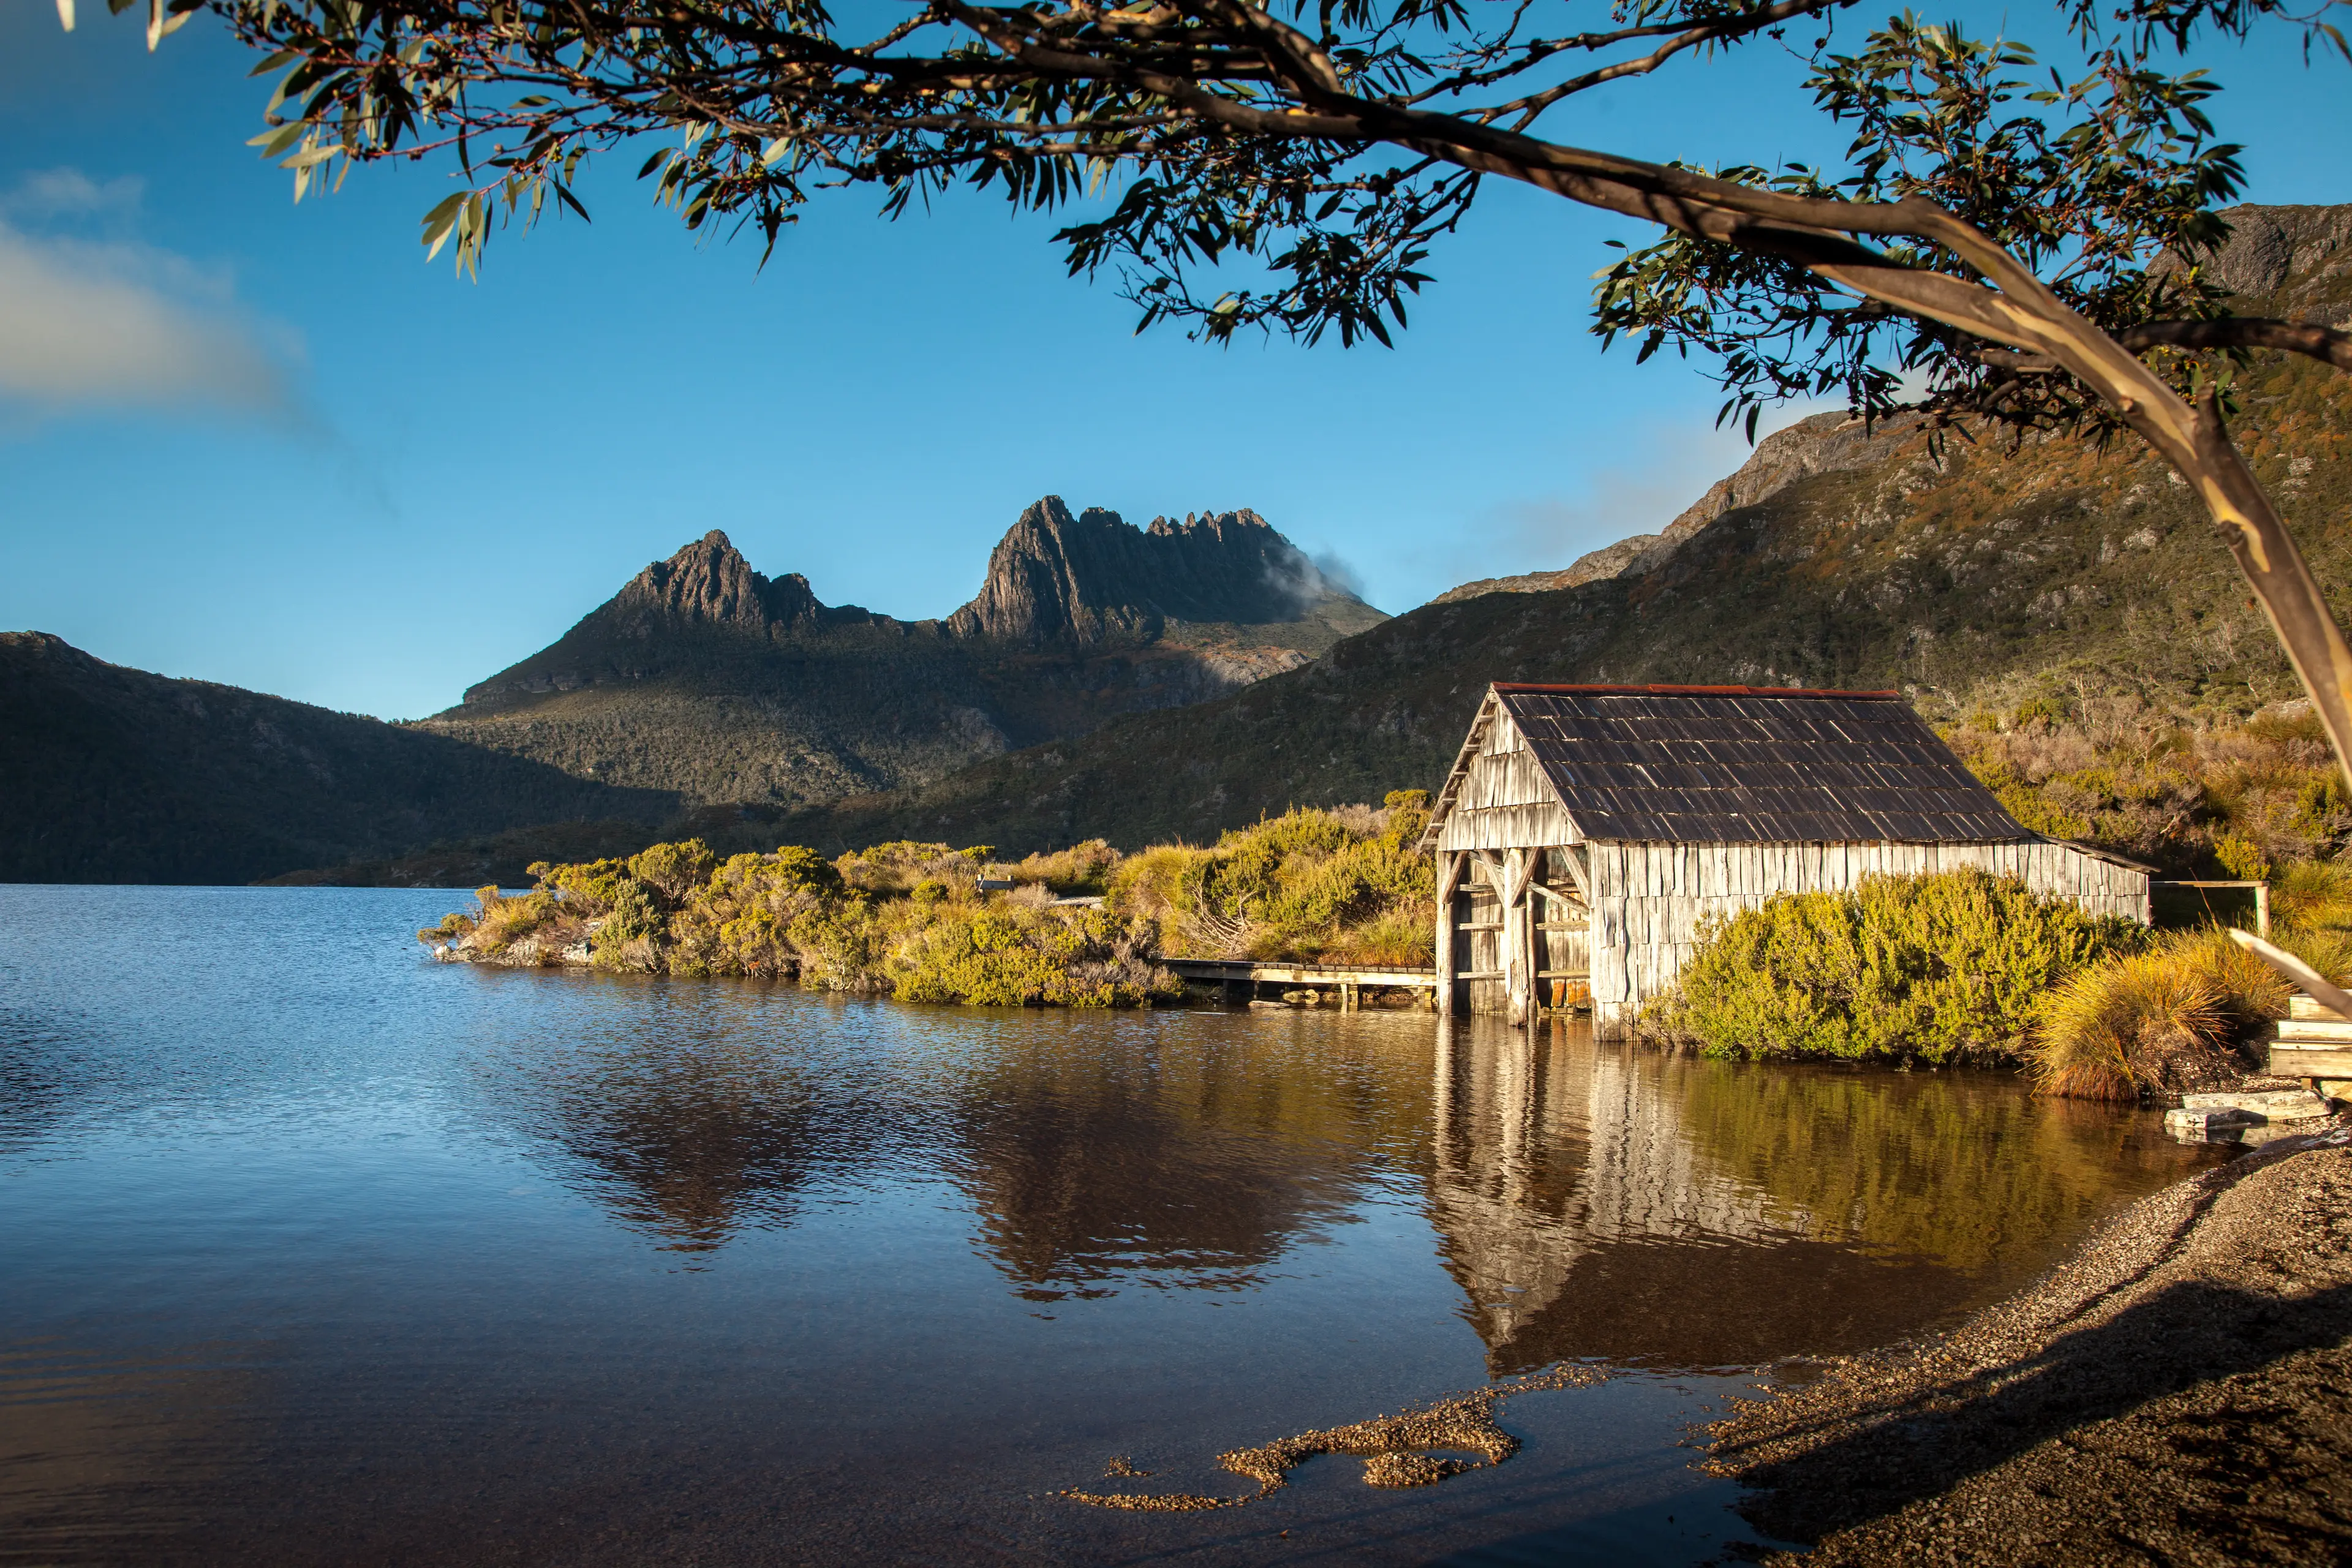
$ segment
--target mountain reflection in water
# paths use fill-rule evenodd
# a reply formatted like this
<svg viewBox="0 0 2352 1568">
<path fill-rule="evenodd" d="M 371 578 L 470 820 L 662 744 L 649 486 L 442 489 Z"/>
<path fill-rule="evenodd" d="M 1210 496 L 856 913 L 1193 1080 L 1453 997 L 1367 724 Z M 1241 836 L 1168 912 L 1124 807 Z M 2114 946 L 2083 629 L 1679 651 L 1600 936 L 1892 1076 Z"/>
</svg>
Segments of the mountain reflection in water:
<svg viewBox="0 0 2352 1568">
<path fill-rule="evenodd" d="M 406 934 L 451 905 L 433 890 L 0 888 L 0 1561 L 224 1563 L 758 1562 L 1254 1564 L 1287 1553 L 1391 1564 L 1502 1558 L 1699 1563 L 1744 1536 L 1730 1484 L 1690 1470 L 1684 1430 L 1753 1379 L 1717 1373 L 1918 1332 L 2023 1283 L 2120 1205 L 2220 1154 L 2168 1143 L 2153 1114 L 2033 1102 L 2011 1077 L 1739 1066 L 1408 1012 L 1168 1010 L 1106 1016 L 898 1005 L 748 984 L 475 970 L 426 962 Z M 1509 1463 L 1390 1493 L 1321 1458 L 1250 1509 L 1141 1516 L 1061 1501 L 1125 1455 L 1157 1490 L 1231 1492 L 1215 1455 L 1357 1421 L 1564 1360 L 1608 1363 L 1605 1381 L 1511 1398 L 1500 1417 L 1524 1445 Z"/>
<path fill-rule="evenodd" d="M 646 1029 L 507 1061 L 503 1116 L 557 1152 L 570 1182 L 667 1251 L 714 1253 L 743 1231 L 789 1229 L 808 1187 L 839 1190 L 910 1175 L 952 1183 L 975 1218 L 975 1244 L 1023 1300 L 1096 1300 L 1131 1287 L 1247 1291 L 1293 1247 L 1344 1222 L 1369 1191 L 1410 1192 L 1420 1200 L 1496 1377 L 1580 1358 L 1691 1368 L 1747 1366 L 1874 1345 L 1966 1309 L 2051 1263 L 2117 1194 L 2168 1180 L 2184 1158 L 2141 1118 L 2025 1096 L 2008 1074 L 1723 1063 L 1594 1040 L 1580 1021 L 1558 1020 L 1530 1035 L 1483 1018 L 1443 1026 L 1418 1015 L 1209 1015 L 1148 1022 L 1058 1014 L 982 1029 L 958 1058 L 840 1048 L 835 1032 Z"/>
</svg>

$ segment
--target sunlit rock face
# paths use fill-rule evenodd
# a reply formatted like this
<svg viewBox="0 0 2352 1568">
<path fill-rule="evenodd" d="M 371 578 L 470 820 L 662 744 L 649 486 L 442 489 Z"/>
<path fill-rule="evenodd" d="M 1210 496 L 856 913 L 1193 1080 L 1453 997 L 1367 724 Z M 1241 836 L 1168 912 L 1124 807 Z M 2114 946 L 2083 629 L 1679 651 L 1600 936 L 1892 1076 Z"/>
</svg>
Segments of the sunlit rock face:
<svg viewBox="0 0 2352 1568">
<path fill-rule="evenodd" d="M 1074 518 L 1059 496 L 1048 496 L 1028 508 L 992 554 L 986 581 L 977 595 L 945 623 L 952 634 L 1038 644 L 1088 644 L 1159 638 L 1172 623 L 1263 628 L 1290 627 L 1290 646 L 1318 653 L 1339 637 L 1376 624 L 1385 617 L 1335 583 L 1259 515 L 1246 509 L 1220 514 L 1189 514 L 1181 524 L 1161 516 L 1139 530 L 1108 510 L 1089 508 Z"/>
<path fill-rule="evenodd" d="M 1247 510 L 1137 527 L 1099 508 L 1073 515 L 1057 496 L 1030 506 L 995 548 L 979 595 L 945 620 L 908 620 L 822 602 L 803 575 L 765 576 L 717 529 L 645 569 L 551 646 L 467 689 L 465 701 L 422 727 L 548 763 L 584 779 L 673 790 L 692 803 L 811 804 L 920 783 L 1015 747 L 1082 735 L 1119 714 L 1203 702 L 1303 664 L 1386 617 L 1328 577 L 1265 521 Z"/>
</svg>

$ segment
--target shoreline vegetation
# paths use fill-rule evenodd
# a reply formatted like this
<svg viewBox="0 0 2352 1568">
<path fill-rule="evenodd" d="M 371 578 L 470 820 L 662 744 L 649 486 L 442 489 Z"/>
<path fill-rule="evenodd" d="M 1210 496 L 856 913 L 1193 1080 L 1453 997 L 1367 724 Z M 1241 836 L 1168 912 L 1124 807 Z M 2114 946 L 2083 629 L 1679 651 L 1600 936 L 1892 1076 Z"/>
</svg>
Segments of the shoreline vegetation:
<svg viewBox="0 0 2352 1568">
<path fill-rule="evenodd" d="M 992 860 L 990 849 L 898 840 L 828 859 L 802 846 L 719 857 L 700 838 L 655 845 L 631 857 L 531 866 L 534 888 L 518 897 L 484 886 L 471 912 L 453 912 L 417 935 L 445 959 L 514 967 L 563 966 L 687 976 L 741 976 L 789 981 L 814 989 L 985 1005 L 1140 1006 L 1181 997 L 1183 985 L 1159 958 L 1294 958 L 1343 963 L 1428 964 L 1435 900 L 1432 867 L 1412 847 L 1429 817 L 1426 792 L 1399 791 L 1379 807 L 1299 808 L 1223 835 L 1214 846 L 1160 845 L 1124 856 L 1099 839 L 1007 863 Z"/>
<path fill-rule="evenodd" d="M 1639 1029 L 1651 1041 L 1726 1058 L 1872 1061 L 1908 1068 L 1969 1064 L 2021 1068 L 2042 1094 L 2121 1102 L 2167 1101 L 2180 1093 L 2234 1087 L 2263 1071 L 2263 1034 L 2287 1013 L 2293 987 L 2269 965 L 2233 943 L 2218 922 L 2171 931 L 2084 913 L 2065 899 L 2034 894 L 2020 880 L 1971 870 L 1868 878 L 1848 891 L 1783 894 L 1702 929 L 1702 942 L 1674 991 L 1645 1009 Z M 2352 912 L 2332 904 L 2297 911 L 2319 924 L 2279 928 L 2273 939 L 2340 984 L 2352 977 Z"/>
<path fill-rule="evenodd" d="M 532 864 L 528 893 L 479 889 L 476 905 L 417 933 L 442 958 L 496 965 L 772 979 L 824 990 L 982 1005 L 1137 1006 L 1180 999 L 1184 988 L 1160 958 L 1231 958 L 1374 966 L 1428 966 L 1433 961 L 1433 869 L 1412 846 L 1429 818 L 1426 792 L 1394 791 L 1381 806 L 1296 807 L 1199 847 L 1164 843 L 1125 855 L 1100 839 L 1005 862 L 983 847 L 898 840 L 827 858 L 803 846 L 721 856 L 698 837 L 598 859 Z M 1873 879 L 1846 892 L 1781 895 L 1712 926 L 1675 991 L 1646 1010 L 1639 1030 L 1652 1043 L 1717 1057 L 2019 1068 L 2043 1094 L 2133 1103 L 2242 1085 L 2262 1072 L 2261 1035 L 2286 1012 L 2290 988 L 2273 970 L 2228 942 L 2220 923 L 2153 931 L 1973 870 Z M 2321 796 L 2293 757 L 2286 774 L 2234 793 L 2245 832 L 2200 827 L 2212 842 L 2250 844 L 2280 890 L 2278 942 L 2339 983 L 2352 984 L 2352 877 L 2313 855 L 2335 847 L 2310 809 Z M 2283 809 L 2298 842 L 2272 831 Z"/>
</svg>

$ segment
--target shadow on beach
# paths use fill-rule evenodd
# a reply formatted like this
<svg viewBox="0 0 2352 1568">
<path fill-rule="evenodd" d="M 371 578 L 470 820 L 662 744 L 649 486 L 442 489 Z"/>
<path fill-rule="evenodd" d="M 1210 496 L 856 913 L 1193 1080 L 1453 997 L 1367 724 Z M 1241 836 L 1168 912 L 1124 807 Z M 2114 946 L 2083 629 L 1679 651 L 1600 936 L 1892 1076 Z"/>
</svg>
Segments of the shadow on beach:
<svg viewBox="0 0 2352 1568">
<path fill-rule="evenodd" d="M 2034 1289 L 1927 1345 L 1837 1363 L 1821 1382 L 1745 1409 L 1715 1428 L 1711 1468 L 1762 1489 L 1741 1512 L 1775 1538 L 1822 1543 L 1807 1562 L 1937 1560 L 2065 1562 L 2342 1562 L 2352 1544 L 2352 1150 L 2308 1145 L 2215 1171 L 2139 1205 L 2083 1256 Z"/>
</svg>

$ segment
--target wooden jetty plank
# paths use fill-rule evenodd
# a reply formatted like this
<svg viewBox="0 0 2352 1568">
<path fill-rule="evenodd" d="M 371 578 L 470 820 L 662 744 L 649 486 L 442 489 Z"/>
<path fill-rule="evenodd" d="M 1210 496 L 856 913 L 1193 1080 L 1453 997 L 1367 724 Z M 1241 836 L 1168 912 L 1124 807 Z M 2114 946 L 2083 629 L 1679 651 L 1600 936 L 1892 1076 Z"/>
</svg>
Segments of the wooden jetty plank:
<svg viewBox="0 0 2352 1568">
<path fill-rule="evenodd" d="M 2269 1070 L 2276 1076 L 2313 1079 L 2352 1079 L 2352 1047 L 2331 1048 L 2273 1044 L 2269 1052 Z"/>
<path fill-rule="evenodd" d="M 1249 981 L 1271 984 L 1355 985 L 1380 987 L 1433 989 L 1436 984 L 1436 970 L 1416 968 L 1270 963 L 1234 960 L 1202 960 L 1162 958 L 1156 961 L 1184 977 L 1192 979 Z"/>
<path fill-rule="evenodd" d="M 2338 1045 L 2352 1046 L 2352 1021 L 2332 1019 L 2291 1019 L 2279 1022 L 2274 1028 L 2274 1038 L 2281 1042 L 2330 1046 Z"/>
</svg>

